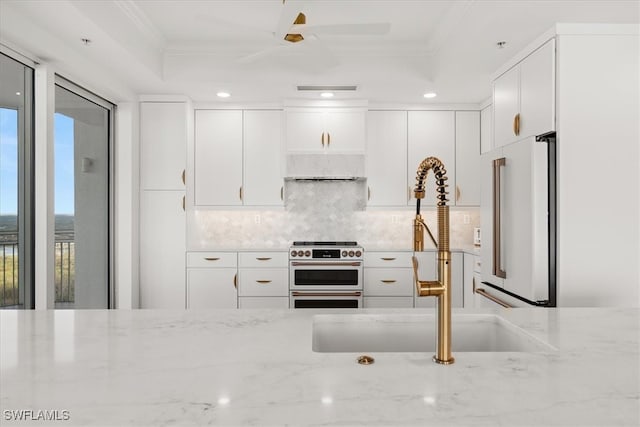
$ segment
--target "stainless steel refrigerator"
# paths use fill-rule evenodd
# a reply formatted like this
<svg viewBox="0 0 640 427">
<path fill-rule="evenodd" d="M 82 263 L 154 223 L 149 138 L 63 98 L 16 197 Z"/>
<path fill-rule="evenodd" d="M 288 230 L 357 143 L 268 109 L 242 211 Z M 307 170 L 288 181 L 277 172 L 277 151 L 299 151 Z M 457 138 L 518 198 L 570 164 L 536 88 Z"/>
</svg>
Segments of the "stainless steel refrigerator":
<svg viewBox="0 0 640 427">
<path fill-rule="evenodd" d="M 537 306 L 556 307 L 556 234 L 555 155 L 556 139 L 554 134 L 527 138 L 493 150 L 482 155 L 481 228 L 482 232 L 481 261 L 482 281 L 473 285 L 477 300 L 487 299 L 504 306 Z"/>
</svg>

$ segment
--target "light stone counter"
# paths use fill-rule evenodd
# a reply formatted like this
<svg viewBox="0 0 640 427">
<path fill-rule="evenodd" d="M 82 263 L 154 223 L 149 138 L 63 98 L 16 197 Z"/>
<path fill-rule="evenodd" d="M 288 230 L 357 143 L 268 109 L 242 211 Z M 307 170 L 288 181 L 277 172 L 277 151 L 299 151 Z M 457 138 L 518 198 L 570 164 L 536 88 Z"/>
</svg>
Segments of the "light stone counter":
<svg viewBox="0 0 640 427">
<path fill-rule="evenodd" d="M 639 377 L 639 309 L 555 309 L 525 308 L 497 311 L 454 311 L 454 315 L 482 312 L 495 313 L 559 349 L 543 353 L 455 353 L 456 363 L 447 367 L 431 363 L 431 353 L 373 353 L 377 363 L 366 367 L 355 363 L 357 353 L 314 353 L 311 348 L 313 312 L 277 310 L 189 311 L 116 310 L 112 311 L 0 311 L 0 402 L 3 425 L 208 425 L 453 425 L 457 426 L 570 425 L 586 426 L 636 425 L 640 423 Z M 12 411 L 33 410 L 32 419 L 45 410 L 57 410 L 60 418 L 67 414 L 69 421 L 10 422 Z M 407 314 L 407 310 L 362 310 L 358 313 Z M 411 310 L 411 313 L 432 313 L 428 310 Z"/>
</svg>

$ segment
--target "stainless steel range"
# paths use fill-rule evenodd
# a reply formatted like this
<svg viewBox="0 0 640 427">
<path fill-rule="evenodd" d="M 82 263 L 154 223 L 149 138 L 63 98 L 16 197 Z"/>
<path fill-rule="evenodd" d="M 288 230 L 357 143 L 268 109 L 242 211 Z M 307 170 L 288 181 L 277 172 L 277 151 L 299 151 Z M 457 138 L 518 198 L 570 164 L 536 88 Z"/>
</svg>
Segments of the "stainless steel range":
<svg viewBox="0 0 640 427">
<path fill-rule="evenodd" d="M 295 241 L 289 251 L 290 293 L 290 308 L 362 308 L 363 274 L 363 248 L 358 246 L 357 242 L 317 242 Z"/>
</svg>

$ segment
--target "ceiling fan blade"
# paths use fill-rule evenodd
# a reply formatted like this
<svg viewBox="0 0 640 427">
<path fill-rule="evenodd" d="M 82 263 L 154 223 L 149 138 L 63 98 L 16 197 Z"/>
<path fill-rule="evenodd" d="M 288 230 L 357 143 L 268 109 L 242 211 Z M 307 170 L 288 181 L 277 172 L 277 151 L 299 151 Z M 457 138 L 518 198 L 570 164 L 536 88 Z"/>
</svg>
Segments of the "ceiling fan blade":
<svg viewBox="0 0 640 427">
<path fill-rule="evenodd" d="M 279 44 L 272 47 L 269 47 L 260 51 L 247 55 L 238 59 L 237 62 L 240 64 L 248 64 L 256 62 L 269 57 L 275 55 L 281 51 L 283 51 L 288 48 L 288 44 Z"/>
<path fill-rule="evenodd" d="M 311 24 L 299 25 L 293 25 L 289 27 L 289 32 L 293 33 L 306 34 L 312 33 L 320 36 L 343 35 L 383 35 L 388 33 L 391 27 L 390 23 L 367 23 L 363 24 L 347 24 L 325 25 L 315 25 Z"/>
</svg>

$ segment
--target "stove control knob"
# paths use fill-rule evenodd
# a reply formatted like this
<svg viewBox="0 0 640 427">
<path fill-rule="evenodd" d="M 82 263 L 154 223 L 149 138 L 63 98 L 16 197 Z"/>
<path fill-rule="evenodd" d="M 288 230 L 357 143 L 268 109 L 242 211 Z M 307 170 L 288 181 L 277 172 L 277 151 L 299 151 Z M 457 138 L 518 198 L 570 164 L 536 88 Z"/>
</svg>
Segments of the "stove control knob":
<svg viewBox="0 0 640 427">
<path fill-rule="evenodd" d="M 342 257 L 346 257 L 347 255 L 347 251 L 342 251 Z"/>
<path fill-rule="evenodd" d="M 311 252 L 310 250 L 306 250 L 304 254 L 306 257 L 310 257 L 311 256 Z"/>
<path fill-rule="evenodd" d="M 357 250 L 355 253 L 356 257 L 361 257 L 362 253 L 360 250 Z"/>
<path fill-rule="evenodd" d="M 295 250 L 291 252 L 291 256 L 294 257 L 298 256 L 297 255 L 297 253 Z"/>
<path fill-rule="evenodd" d="M 349 254 L 348 252 L 349 257 L 353 257 L 355 255 L 354 251 L 349 251 Z"/>
<path fill-rule="evenodd" d="M 300 257 L 304 256 L 304 252 L 301 250 L 300 249 L 297 253 L 298 256 Z"/>
</svg>

